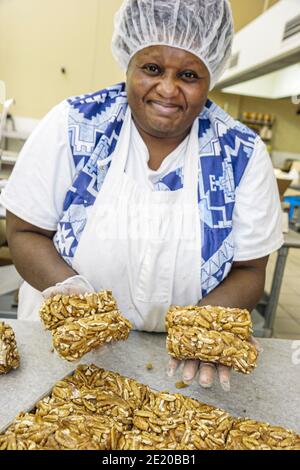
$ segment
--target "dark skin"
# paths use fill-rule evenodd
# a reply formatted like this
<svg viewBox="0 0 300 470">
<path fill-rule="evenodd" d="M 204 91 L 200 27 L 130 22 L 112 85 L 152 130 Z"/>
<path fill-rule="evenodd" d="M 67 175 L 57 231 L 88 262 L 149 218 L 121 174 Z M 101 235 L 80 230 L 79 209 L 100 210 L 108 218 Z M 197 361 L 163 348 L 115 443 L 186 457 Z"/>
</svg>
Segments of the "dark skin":
<svg viewBox="0 0 300 470">
<path fill-rule="evenodd" d="M 152 46 L 137 53 L 129 65 L 127 76 L 127 87 L 128 99 L 135 124 L 148 148 L 149 154 L 149 167 L 154 170 L 158 169 L 166 156 L 172 152 L 188 135 L 195 119 L 203 109 L 206 102 L 209 88 L 210 76 L 206 66 L 194 55 L 182 50 L 165 46 Z M 54 232 L 44 230 L 28 223 L 7 211 L 7 238 L 15 266 L 23 278 L 34 287 L 41 291 L 77 274 L 58 254 L 52 241 Z M 200 305 L 221 305 L 227 307 L 247 308 L 251 312 L 262 296 L 265 282 L 265 274 L 268 257 L 235 263 L 226 279 L 204 299 L 201 300 Z M 200 384 L 204 386 L 211 386 L 215 368 L 201 363 Z M 183 370 L 184 380 L 189 381 L 193 378 L 199 367 L 199 361 L 186 361 Z M 230 369 L 219 366 L 218 371 L 220 380 L 226 390 L 229 380 Z M 170 368 L 173 372 L 178 365 L 178 361 L 171 360 Z"/>
<path fill-rule="evenodd" d="M 210 83 L 210 75 L 205 65 L 195 56 L 191 53 L 167 46 L 152 46 L 137 53 L 130 62 L 127 74 L 127 90 L 128 100 L 136 126 L 148 148 L 150 157 L 149 166 L 152 170 L 157 170 L 166 156 L 174 150 L 185 138 L 189 133 L 195 119 L 203 109 L 206 102 Z"/>
<path fill-rule="evenodd" d="M 77 274 L 63 259 L 58 253 L 52 241 L 55 232 L 45 230 L 30 224 L 8 211 L 6 216 L 7 224 L 6 232 L 12 258 L 17 270 L 24 279 L 37 290 L 42 291 Z"/>
</svg>

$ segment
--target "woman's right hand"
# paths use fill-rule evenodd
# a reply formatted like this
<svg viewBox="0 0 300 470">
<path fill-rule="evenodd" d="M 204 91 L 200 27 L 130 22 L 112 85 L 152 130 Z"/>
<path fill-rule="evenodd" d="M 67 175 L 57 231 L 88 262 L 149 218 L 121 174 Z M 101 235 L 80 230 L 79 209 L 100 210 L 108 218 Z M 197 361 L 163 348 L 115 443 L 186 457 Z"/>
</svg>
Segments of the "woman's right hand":
<svg viewBox="0 0 300 470">
<path fill-rule="evenodd" d="M 79 294 L 92 293 L 96 291 L 94 289 L 87 279 L 80 275 L 76 275 L 65 280 L 65 281 L 58 283 L 54 286 L 48 288 L 42 292 L 43 297 L 46 299 L 55 295 L 58 294 L 70 295 L 74 294 L 81 295 Z"/>
<path fill-rule="evenodd" d="M 230 374 L 231 370 L 230 368 L 220 364 L 208 363 L 202 362 L 198 360 L 191 360 L 179 361 L 170 356 L 167 373 L 168 377 L 173 377 L 180 365 L 183 364 L 183 375 L 182 379 L 185 384 L 189 385 L 199 373 L 198 381 L 201 387 L 206 388 L 210 388 L 213 386 L 216 373 L 217 372 L 222 389 L 226 392 L 230 392 Z M 263 349 L 259 342 L 255 338 L 251 336 L 250 341 L 257 349 L 258 353 L 262 353 Z"/>
</svg>

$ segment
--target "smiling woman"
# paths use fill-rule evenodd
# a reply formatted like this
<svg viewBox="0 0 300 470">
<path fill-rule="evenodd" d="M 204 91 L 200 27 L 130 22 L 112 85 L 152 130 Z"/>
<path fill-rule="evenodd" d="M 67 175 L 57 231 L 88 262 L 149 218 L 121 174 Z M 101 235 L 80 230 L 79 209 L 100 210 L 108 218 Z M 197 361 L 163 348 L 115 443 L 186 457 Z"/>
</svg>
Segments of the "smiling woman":
<svg viewBox="0 0 300 470">
<path fill-rule="evenodd" d="M 138 52 L 130 62 L 127 73 L 127 91 L 128 101 L 135 124 L 148 147 L 150 156 L 149 161 L 149 168 L 157 170 L 166 156 L 174 150 L 188 135 L 195 119 L 202 111 L 206 102 L 210 83 L 210 75 L 204 63 L 194 55 L 186 51 L 166 46 L 152 46 Z"/>
<path fill-rule="evenodd" d="M 1 199 L 8 212 L 8 239 L 15 265 L 25 280 L 20 292 L 18 316 L 22 319 L 38 320 L 38 310 L 44 297 L 56 292 L 81 294 L 89 291 L 112 290 L 120 309 L 138 331 L 165 332 L 165 315 L 171 305 L 209 304 L 253 310 L 263 291 L 267 256 L 282 245 L 280 202 L 270 159 L 263 142 L 249 129 L 232 118 L 206 97 L 218 81 L 230 57 L 233 34 L 233 24 L 229 2 L 224 0 L 125 0 L 116 16 L 112 47 L 114 57 L 127 73 L 127 81 L 95 93 L 70 98 L 57 105 L 44 119 L 27 142 Z M 212 384 L 215 366 L 188 360 L 184 367 L 184 380 L 189 381 L 200 368 L 199 383 L 206 387 Z M 224 389 L 229 389 L 229 369 L 219 365 L 218 372 Z M 179 363 L 172 361 L 171 374 Z"/>
</svg>

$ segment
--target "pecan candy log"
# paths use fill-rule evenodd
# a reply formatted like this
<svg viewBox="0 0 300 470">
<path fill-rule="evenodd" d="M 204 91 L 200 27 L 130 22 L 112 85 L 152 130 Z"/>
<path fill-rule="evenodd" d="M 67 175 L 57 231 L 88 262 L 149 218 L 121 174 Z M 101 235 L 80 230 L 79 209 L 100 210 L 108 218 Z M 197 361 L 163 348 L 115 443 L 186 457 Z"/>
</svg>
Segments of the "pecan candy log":
<svg viewBox="0 0 300 470">
<path fill-rule="evenodd" d="M 0 375 L 8 373 L 12 369 L 17 369 L 20 363 L 20 359 L 15 338 L 14 330 L 8 325 L 3 322 L 0 322 Z"/>
<path fill-rule="evenodd" d="M 58 294 L 46 300 L 43 304 L 40 310 L 40 316 L 46 328 L 52 332 L 53 342 L 53 346 L 61 357 L 69 361 L 74 361 L 81 358 L 85 354 L 95 348 L 109 343 L 115 341 L 126 340 L 132 327 L 130 321 L 123 317 L 118 309 L 117 304 L 110 291 L 103 291 L 98 293 L 89 293 L 82 295 L 66 295 Z"/>
<path fill-rule="evenodd" d="M 58 294 L 45 300 L 40 309 L 40 317 L 47 330 L 53 330 L 64 324 L 67 319 L 72 318 L 85 318 L 97 313 L 104 313 L 117 310 L 117 305 L 111 291 L 103 291 L 98 293 L 89 293 L 82 295 L 68 295 Z"/>
<path fill-rule="evenodd" d="M 226 450 L 300 450 L 300 436 L 293 432 L 278 426 L 272 426 L 267 423 L 259 422 L 248 419 L 237 420 L 229 433 L 226 445 Z"/>
<path fill-rule="evenodd" d="M 250 336 L 252 332 L 252 327 L 251 316 L 247 310 L 234 309 L 219 307 L 201 307 L 189 306 L 187 307 L 171 307 L 168 312 L 166 319 L 166 326 L 168 334 L 167 339 L 167 349 L 170 355 L 180 360 L 191 359 L 199 359 L 206 362 L 219 363 L 233 368 L 237 371 L 249 374 L 255 368 L 258 354 L 256 348 L 250 341 Z"/>
<path fill-rule="evenodd" d="M 148 387 L 134 380 L 100 368 L 94 365 L 79 366 L 72 375 L 56 383 L 50 395 L 39 401 L 31 413 L 21 413 L 4 433 L 0 434 L 0 450 L 143 450 L 294 450 L 300 450 L 300 436 L 293 432 L 280 427 L 247 419 L 235 418 L 225 411 L 182 395 L 151 391 Z"/>
<path fill-rule="evenodd" d="M 107 313 L 90 315 L 89 317 L 76 320 L 74 319 L 69 319 L 61 326 L 53 332 L 53 345 L 60 356 L 69 361 L 74 361 L 81 358 L 85 354 L 97 347 L 116 341 L 125 340 L 128 338 L 131 326 L 129 321 L 119 314 L 119 310 Z"/>
<path fill-rule="evenodd" d="M 121 450 L 219 450 L 224 449 L 227 436 L 235 420 L 225 411 L 205 404 L 179 394 L 170 394 L 166 392 L 151 392 L 148 398 L 141 409 L 136 411 L 134 415 L 132 430 L 123 434 L 119 441 L 118 446 Z"/>
</svg>

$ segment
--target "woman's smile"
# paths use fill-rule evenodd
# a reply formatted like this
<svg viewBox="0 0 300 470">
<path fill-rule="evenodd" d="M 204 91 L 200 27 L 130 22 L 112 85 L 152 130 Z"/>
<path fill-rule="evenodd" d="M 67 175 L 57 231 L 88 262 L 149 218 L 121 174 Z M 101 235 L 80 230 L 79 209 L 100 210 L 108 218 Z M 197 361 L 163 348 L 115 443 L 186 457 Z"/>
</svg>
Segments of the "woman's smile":
<svg viewBox="0 0 300 470">
<path fill-rule="evenodd" d="M 161 101 L 155 100 L 151 100 L 146 103 L 152 108 L 150 109 L 160 116 L 171 117 L 175 114 L 176 114 L 182 110 L 182 107 L 169 103 L 165 103 Z"/>
<path fill-rule="evenodd" d="M 195 119 L 205 106 L 210 83 L 210 75 L 204 63 L 197 57 L 187 51 L 167 46 L 158 45 L 145 48 L 137 53 L 131 61 L 127 73 L 127 82 L 126 86 L 128 101 L 135 122 L 140 132 L 144 132 L 156 138 L 174 139 L 175 148 L 185 138 L 192 126 Z"/>
</svg>

